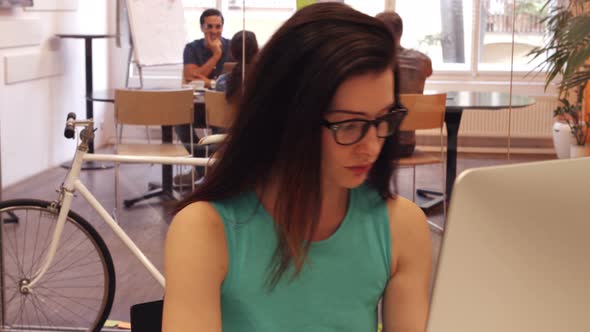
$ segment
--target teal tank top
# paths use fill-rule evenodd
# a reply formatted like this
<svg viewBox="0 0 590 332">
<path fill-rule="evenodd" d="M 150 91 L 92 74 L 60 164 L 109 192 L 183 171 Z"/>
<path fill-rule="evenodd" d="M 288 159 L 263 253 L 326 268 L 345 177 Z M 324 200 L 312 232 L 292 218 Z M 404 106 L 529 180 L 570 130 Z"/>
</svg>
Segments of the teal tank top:
<svg viewBox="0 0 590 332">
<path fill-rule="evenodd" d="M 364 185 L 350 191 L 348 210 L 342 223 L 335 233 L 325 240 L 312 243 L 307 262 L 297 278 L 290 278 L 292 270 L 287 272 L 271 292 L 266 285 L 269 265 L 277 243 L 273 220 L 261 204 L 255 192 L 243 193 L 233 198 L 212 203 L 224 222 L 229 258 L 229 267 L 221 289 L 221 307 L 223 332 L 326 332 L 330 331 L 347 332 L 377 332 L 377 305 L 390 277 L 391 265 L 391 247 L 387 207 L 385 202 L 374 189 Z"/>
</svg>

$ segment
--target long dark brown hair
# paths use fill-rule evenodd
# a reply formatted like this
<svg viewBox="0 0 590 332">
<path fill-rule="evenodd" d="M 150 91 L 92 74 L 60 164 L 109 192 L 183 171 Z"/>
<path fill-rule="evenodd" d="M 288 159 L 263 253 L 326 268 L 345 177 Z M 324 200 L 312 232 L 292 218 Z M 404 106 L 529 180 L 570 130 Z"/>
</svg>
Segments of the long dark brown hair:
<svg viewBox="0 0 590 332">
<path fill-rule="evenodd" d="M 229 102 L 233 102 L 238 99 L 242 84 L 242 67 L 246 73 L 254 58 L 259 51 L 259 48 L 256 36 L 253 32 L 245 30 L 237 32 L 232 38 L 230 44 L 230 50 L 232 57 L 237 63 L 231 71 L 227 80 L 227 84 L 225 94 L 226 98 Z"/>
<path fill-rule="evenodd" d="M 340 3 L 319 3 L 301 9 L 283 24 L 261 51 L 246 77 L 244 92 L 238 104 L 237 117 L 221 150 L 222 156 L 193 194 L 181 203 L 181 208 L 195 201 L 219 201 L 253 190 L 265 191 L 271 182 L 280 188 L 272 214 L 274 218 L 278 244 L 269 269 L 268 282 L 272 288 L 290 267 L 294 267 L 293 278 L 300 272 L 306 259 L 310 243 L 318 225 L 321 200 L 321 137 L 323 113 L 327 111 L 338 88 L 344 81 L 354 76 L 372 73 L 381 73 L 395 67 L 395 49 L 392 42 L 392 35 L 382 22 Z M 367 183 L 376 189 L 384 199 L 395 196 L 391 186 L 398 151 L 396 135 L 386 138 L 381 152 L 368 176 Z M 395 99 L 398 100 L 398 78 L 395 74 Z"/>
</svg>

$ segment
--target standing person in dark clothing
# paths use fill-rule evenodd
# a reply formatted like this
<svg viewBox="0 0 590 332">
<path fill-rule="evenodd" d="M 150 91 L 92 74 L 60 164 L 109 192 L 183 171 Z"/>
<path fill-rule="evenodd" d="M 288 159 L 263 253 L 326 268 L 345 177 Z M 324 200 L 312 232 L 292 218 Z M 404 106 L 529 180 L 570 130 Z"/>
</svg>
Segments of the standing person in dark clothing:
<svg viewBox="0 0 590 332">
<path fill-rule="evenodd" d="M 397 52 L 399 72 L 400 93 L 405 93 L 422 94 L 424 90 L 425 80 L 433 74 L 431 59 L 423 53 L 416 50 L 404 48 L 400 43 L 403 31 L 403 20 L 395 11 L 388 11 L 377 14 L 376 18 L 384 22 L 393 35 L 395 44 L 397 47 Z M 416 140 L 414 131 L 400 131 L 400 143 L 401 153 L 400 157 L 406 157 L 411 155 L 415 149 Z"/>
</svg>

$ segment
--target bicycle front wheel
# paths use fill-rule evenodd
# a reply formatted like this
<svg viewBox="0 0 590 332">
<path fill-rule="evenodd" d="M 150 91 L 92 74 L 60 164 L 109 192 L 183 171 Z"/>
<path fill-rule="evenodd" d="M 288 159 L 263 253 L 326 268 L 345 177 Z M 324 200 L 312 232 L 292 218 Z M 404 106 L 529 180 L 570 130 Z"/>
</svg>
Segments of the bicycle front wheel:
<svg viewBox="0 0 590 332">
<path fill-rule="evenodd" d="M 100 331 L 111 309 L 115 288 L 115 275 L 111 256 L 102 239 L 91 225 L 79 215 L 70 211 L 61 236 L 55 256 L 48 270 L 29 293 L 21 291 L 21 285 L 30 281 L 39 269 L 46 255 L 57 222 L 58 210 L 50 208 L 50 202 L 35 200 L 23 199 L 0 202 L 0 271 L 2 310 L 0 317 L 0 331 L 3 327 L 16 330 L 46 329 L 63 331 L 67 330 Z"/>
</svg>

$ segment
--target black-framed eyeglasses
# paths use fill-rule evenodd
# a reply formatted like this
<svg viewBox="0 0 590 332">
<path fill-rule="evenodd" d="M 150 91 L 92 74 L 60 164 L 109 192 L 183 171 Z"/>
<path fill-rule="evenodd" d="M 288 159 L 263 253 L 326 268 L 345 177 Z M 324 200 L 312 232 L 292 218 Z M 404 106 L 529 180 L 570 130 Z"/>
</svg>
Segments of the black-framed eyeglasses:
<svg viewBox="0 0 590 332">
<path fill-rule="evenodd" d="M 407 109 L 402 108 L 396 105 L 390 107 L 387 113 L 373 120 L 359 119 L 350 119 L 334 122 L 322 121 L 322 125 L 330 129 L 337 144 L 344 145 L 352 145 L 362 140 L 368 131 L 371 125 L 376 127 L 377 137 L 381 138 L 385 138 L 394 134 L 399 127 L 402 121 L 407 113 Z"/>
</svg>

